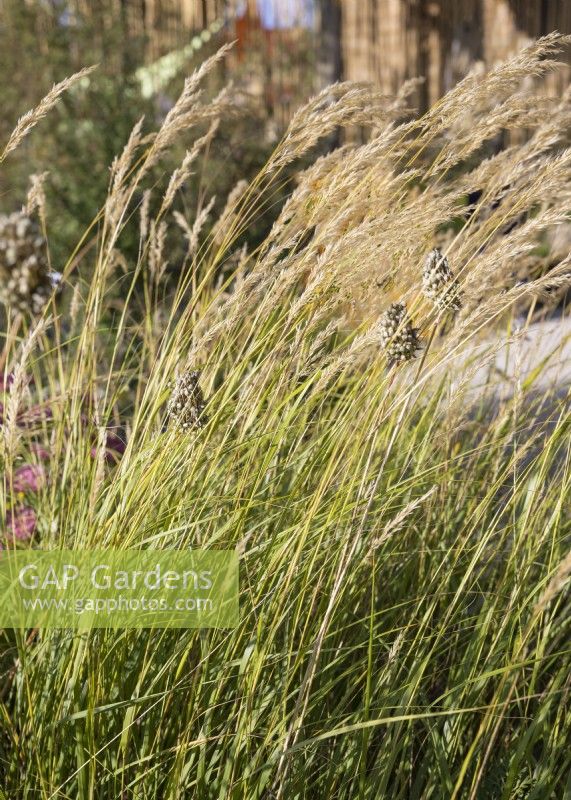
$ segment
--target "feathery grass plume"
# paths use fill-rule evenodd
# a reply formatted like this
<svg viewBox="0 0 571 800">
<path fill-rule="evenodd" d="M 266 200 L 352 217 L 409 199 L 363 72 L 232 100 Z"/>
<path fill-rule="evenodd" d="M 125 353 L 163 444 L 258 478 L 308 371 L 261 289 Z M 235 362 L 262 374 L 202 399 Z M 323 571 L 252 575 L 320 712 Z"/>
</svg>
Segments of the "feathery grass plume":
<svg viewBox="0 0 571 800">
<path fill-rule="evenodd" d="M 61 95 L 79 81 L 93 72 L 97 68 L 97 64 L 83 69 L 71 76 L 54 85 L 50 91 L 35 108 L 30 110 L 20 118 L 7 143 L 0 157 L 0 163 L 4 160 L 9 153 L 16 149 L 34 126 L 43 119 L 54 106 Z"/>
<path fill-rule="evenodd" d="M 167 223 L 163 220 L 158 223 L 155 219 L 151 223 L 151 229 L 149 237 L 148 258 L 150 276 L 158 285 L 168 267 L 168 262 L 164 256 L 167 232 Z"/>
<path fill-rule="evenodd" d="M 83 307 L 83 301 L 81 293 L 81 285 L 78 281 L 74 287 L 70 303 L 69 310 L 70 330 L 75 331 L 79 320 L 80 312 Z"/>
<path fill-rule="evenodd" d="M 371 552 L 377 549 L 387 542 L 393 535 L 403 528 L 408 517 L 437 491 L 438 487 L 435 485 L 421 496 L 412 500 L 402 509 L 396 514 L 394 518 L 384 524 L 378 535 L 375 530 L 375 537 L 370 541 Z"/>
<path fill-rule="evenodd" d="M 105 218 L 110 229 L 116 228 L 120 224 L 129 204 L 132 188 L 128 180 L 136 152 L 143 140 L 142 129 L 145 117 L 141 117 L 135 124 L 123 149 L 122 153 L 114 159 L 111 167 L 109 188 L 105 203 Z"/>
<path fill-rule="evenodd" d="M 551 57 L 560 54 L 571 38 L 555 32 L 542 37 L 523 48 L 519 52 L 493 68 L 483 75 L 477 66 L 470 73 L 438 101 L 428 111 L 420 121 L 423 131 L 430 136 L 437 135 L 450 126 L 463 125 L 467 118 L 467 110 L 473 110 L 481 126 L 487 126 L 488 109 L 492 108 L 501 113 L 502 101 L 511 97 L 525 79 L 531 76 L 540 77 L 557 68 L 561 63 Z M 482 140 L 479 132 L 475 129 L 475 147 L 479 146 Z M 450 142 L 451 151 L 457 150 L 453 138 Z M 508 102 L 504 110 L 513 110 L 512 104 Z M 480 113 L 483 109 L 486 113 Z"/>
<path fill-rule="evenodd" d="M 427 254 L 424 265 L 422 278 L 423 286 L 423 291 L 426 297 L 433 302 L 440 311 L 459 311 L 462 306 L 460 295 L 460 287 L 451 270 L 448 259 L 439 248 L 435 248 Z"/>
<path fill-rule="evenodd" d="M 145 189 L 143 192 L 140 204 L 140 217 L 139 236 L 142 247 L 149 233 L 149 213 L 151 197 L 152 193 L 150 189 Z"/>
<path fill-rule="evenodd" d="M 27 371 L 29 359 L 38 341 L 46 329 L 49 321 L 41 317 L 28 333 L 26 338 L 21 346 L 21 351 L 11 374 L 11 379 L 2 432 L 7 452 L 12 459 L 21 433 L 18 422 L 19 412 L 28 382 Z"/>
<path fill-rule="evenodd" d="M 9 215 L 0 215 L 0 303 L 19 311 L 39 315 L 59 282 L 59 274 L 51 271 L 48 263 L 46 242 L 37 224 L 24 212 L 15 212 Z"/>
<path fill-rule="evenodd" d="M 40 174 L 35 174 L 30 176 L 30 188 L 28 193 L 25 211 L 30 217 L 37 211 L 39 217 L 44 227 L 46 223 L 46 199 L 44 185 L 49 174 L 48 170 Z"/>
<path fill-rule="evenodd" d="M 199 103 L 201 95 L 200 84 L 206 75 L 213 70 L 215 66 L 223 60 L 234 45 L 230 43 L 221 47 L 214 55 L 209 58 L 190 76 L 186 79 L 182 92 L 174 105 L 168 112 L 160 129 L 154 137 L 143 168 L 145 172 L 158 161 L 162 153 L 169 147 L 180 132 L 201 122 L 209 120 L 217 120 L 223 111 L 228 111 L 235 108 L 229 98 L 228 89 L 223 89 L 207 106 L 203 106 Z"/>
<path fill-rule="evenodd" d="M 369 125 L 382 128 L 390 121 L 399 117 L 402 113 L 400 106 L 390 108 L 393 99 L 373 90 L 370 85 L 351 82 L 343 82 L 326 87 L 316 97 L 312 98 L 294 114 L 286 133 L 269 162 L 268 168 L 273 171 L 281 169 L 314 147 L 320 140 L 334 132 L 339 126 L 360 125 L 365 126 Z"/>
<path fill-rule="evenodd" d="M 171 425 L 185 432 L 195 428 L 201 428 L 209 421 L 204 411 L 205 406 L 204 397 L 199 382 L 201 372 L 194 370 L 184 372 L 178 376 L 174 384 L 167 406 L 167 419 Z"/>
<path fill-rule="evenodd" d="M 421 344 L 418 334 L 418 330 L 414 328 L 408 316 L 405 304 L 401 302 L 391 303 L 391 305 L 379 320 L 379 335 L 382 347 L 385 351 L 389 368 L 390 367 L 413 359 L 421 348 Z"/>
<path fill-rule="evenodd" d="M 198 213 L 192 226 L 188 223 L 184 216 L 181 212 L 177 211 L 173 212 L 173 217 L 183 232 L 188 244 L 188 255 L 193 256 L 197 253 L 199 246 L 199 237 L 201 232 L 209 217 L 216 200 L 214 195 L 209 201 Z"/>
<path fill-rule="evenodd" d="M 571 574 L 571 551 L 569 551 L 559 564 L 555 573 L 542 593 L 536 605 L 534 610 L 536 614 L 544 610 L 551 602 L 563 589 Z"/>
<path fill-rule="evenodd" d="M 212 230 L 212 237 L 214 242 L 219 245 L 223 243 L 226 237 L 232 229 L 237 217 L 237 206 L 244 195 L 248 187 L 248 182 L 242 178 L 232 189 L 228 195 L 225 206 Z"/>
<path fill-rule="evenodd" d="M 103 426 L 98 426 L 97 435 L 97 445 L 92 448 L 91 454 L 95 462 L 95 467 L 94 476 L 91 487 L 90 498 L 89 497 L 90 512 L 93 516 L 101 487 L 103 486 L 105 474 L 105 467 L 107 460 L 107 429 Z"/>
<path fill-rule="evenodd" d="M 192 165 L 199 155 L 201 151 L 209 147 L 218 129 L 221 120 L 217 118 L 212 121 L 206 134 L 195 142 L 191 150 L 187 151 L 180 167 L 176 168 L 171 176 L 158 216 L 162 216 L 172 204 L 178 191 L 190 177 Z"/>
</svg>

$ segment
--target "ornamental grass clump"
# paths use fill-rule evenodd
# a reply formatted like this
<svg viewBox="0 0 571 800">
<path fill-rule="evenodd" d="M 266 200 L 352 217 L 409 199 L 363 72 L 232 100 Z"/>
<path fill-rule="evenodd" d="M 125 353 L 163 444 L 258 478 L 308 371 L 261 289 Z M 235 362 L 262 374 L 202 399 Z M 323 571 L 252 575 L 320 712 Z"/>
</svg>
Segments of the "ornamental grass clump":
<svg viewBox="0 0 571 800">
<path fill-rule="evenodd" d="M 568 796 L 571 764 L 569 741 L 571 482 L 571 416 L 567 383 L 551 386 L 544 371 L 512 356 L 532 327 L 513 338 L 516 308 L 526 307 L 529 319 L 571 285 L 569 245 L 523 283 L 511 278 L 555 229 L 565 230 L 571 205 L 571 93 L 552 103 L 530 96 L 528 78 L 554 68 L 554 55 L 567 40 L 555 34 L 534 43 L 487 74 L 472 73 L 420 118 L 402 114 L 409 86 L 393 99 L 362 85 L 340 84 L 326 90 L 297 112 L 290 129 L 250 185 L 230 198 L 218 229 L 203 224 L 214 207 L 207 145 L 200 152 L 201 189 L 195 196 L 184 186 L 192 152 L 233 98 L 224 92 L 207 102 L 202 79 L 216 58 L 187 80 L 182 97 L 155 132 L 137 128 L 114 166 L 108 199 L 63 269 L 76 286 L 69 316 L 59 306 L 27 340 L 16 331 L 4 339 L 4 376 L 14 376 L 2 399 L 0 508 L 5 546 L 89 549 L 222 549 L 240 554 L 240 621 L 234 629 L 2 631 L 0 788 L 7 798 L 290 799 L 508 800 L 521 795 L 535 800 Z M 264 210 L 274 206 L 288 168 L 297 179 L 270 232 L 247 249 L 242 246 Z M 344 125 L 368 132 L 323 155 L 316 155 L 315 144 Z M 425 295 L 422 265 L 428 243 L 445 244 L 448 268 L 431 258 Z M 453 281 L 461 279 L 462 307 L 454 325 L 439 324 L 440 307 L 454 309 Z M 170 181 L 162 159 L 176 140 L 182 166 Z M 527 141 L 495 149 L 512 127 L 529 132 Z M 19 468 L 41 462 L 47 475 L 32 492 L 37 475 Z M 472 367 L 486 371 L 476 389 L 466 389 Z M 178 376 L 168 403 L 164 376 Z M 51 412 L 21 416 L 32 403 Z M 562 311 L 554 326 L 556 337 L 568 322 Z"/>
</svg>

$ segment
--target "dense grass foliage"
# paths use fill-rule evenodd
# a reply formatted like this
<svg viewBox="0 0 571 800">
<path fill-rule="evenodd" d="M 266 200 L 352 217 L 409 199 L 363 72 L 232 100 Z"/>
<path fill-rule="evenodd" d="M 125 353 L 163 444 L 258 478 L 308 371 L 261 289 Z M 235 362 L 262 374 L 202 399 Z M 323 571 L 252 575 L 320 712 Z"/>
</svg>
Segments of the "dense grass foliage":
<svg viewBox="0 0 571 800">
<path fill-rule="evenodd" d="M 470 76 L 419 120 L 406 115 L 406 91 L 391 101 L 362 86 L 334 86 L 303 108 L 257 178 L 233 191 L 217 223 L 203 235 L 208 196 L 195 219 L 171 214 L 173 201 L 216 130 L 203 128 L 231 109 L 231 94 L 203 105 L 199 86 L 212 61 L 189 79 L 178 102 L 152 138 L 136 129 L 113 167 L 106 204 L 64 269 L 64 295 L 53 297 L 40 320 L 10 310 L 5 338 L 2 511 L 6 520 L 25 502 L 37 516 L 31 547 L 232 548 L 241 554 L 241 622 L 236 630 L 171 631 L 3 631 L 0 781 L 6 798 L 248 798 L 479 798 L 560 798 L 571 792 L 570 691 L 570 420 L 566 387 L 548 387 L 540 372 L 508 378 L 501 398 L 473 393 L 469 375 L 471 346 L 488 330 L 507 330 L 507 348 L 519 347 L 514 320 L 557 302 L 569 284 L 568 254 L 551 249 L 550 271 L 538 269 L 538 243 L 567 218 L 570 193 L 569 97 L 545 110 L 537 99 L 517 91 L 524 77 L 551 69 L 559 38 L 544 39 L 486 76 Z M 299 171 L 297 184 L 267 239 L 252 253 L 241 246 L 242 236 L 282 188 L 283 171 L 341 125 L 371 131 L 365 144 L 345 145 Z M 166 413 L 174 377 L 197 369 L 205 407 L 194 408 L 195 425 L 184 431 Z M 454 310 L 423 292 L 423 260 L 436 244 L 443 248 L 457 292 Z M 197 143 L 165 186 L 147 185 L 147 177 L 183 130 L 201 130 Z M 486 144 L 511 125 L 531 129 L 527 143 L 491 154 Z M 169 236 L 185 242 L 187 257 L 177 285 L 166 281 Z M 45 482 L 18 495 L 13 483 L 21 464 L 44 466 Z M 403 349 L 407 360 L 388 366 L 387 352 L 408 325 L 413 348 Z M 139 257 L 131 261 L 121 252 L 121 235 L 138 225 Z M 395 301 L 405 304 L 407 321 L 390 330 Z M 79 264 L 87 262 L 92 280 L 78 279 Z M 484 364 L 495 355 L 491 346 L 475 359 Z M 519 270 L 532 264 L 531 280 L 520 281 Z"/>
</svg>

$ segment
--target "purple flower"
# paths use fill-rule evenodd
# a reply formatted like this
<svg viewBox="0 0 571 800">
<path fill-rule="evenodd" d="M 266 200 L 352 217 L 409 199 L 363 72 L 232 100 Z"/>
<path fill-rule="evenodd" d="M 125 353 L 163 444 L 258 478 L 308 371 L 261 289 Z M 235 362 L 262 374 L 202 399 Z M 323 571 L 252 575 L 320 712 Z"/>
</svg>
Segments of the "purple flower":
<svg viewBox="0 0 571 800">
<path fill-rule="evenodd" d="M 20 506 L 8 512 L 7 529 L 9 536 L 14 540 L 28 541 L 34 533 L 36 527 L 37 519 L 35 511 L 29 507 Z"/>
<path fill-rule="evenodd" d="M 106 448 L 111 450 L 115 453 L 119 455 L 125 454 L 126 447 L 126 443 L 117 435 L 112 433 L 108 433 L 106 441 Z"/>
<path fill-rule="evenodd" d="M 53 418 L 53 412 L 48 404 L 37 404 L 28 409 L 25 409 L 18 414 L 18 427 L 25 427 L 30 426 L 40 422 L 50 420 Z"/>
<path fill-rule="evenodd" d="M 115 434 L 108 432 L 106 436 L 105 449 L 105 459 L 108 464 L 115 464 L 119 461 L 120 457 L 126 450 L 126 444 L 120 437 Z M 97 456 L 97 447 L 91 447 L 91 456 L 96 459 Z"/>
<path fill-rule="evenodd" d="M 11 372 L 5 376 L 3 372 L 0 376 L 0 392 L 7 391 L 9 387 L 13 384 L 13 376 Z"/>
<path fill-rule="evenodd" d="M 31 452 L 34 453 L 37 458 L 42 461 L 49 461 L 50 457 L 49 451 L 40 444 L 32 443 L 30 447 Z"/>
<path fill-rule="evenodd" d="M 38 492 L 45 483 L 46 477 L 44 469 L 41 465 L 26 464 L 16 470 L 13 481 L 13 488 L 15 492 Z"/>
</svg>

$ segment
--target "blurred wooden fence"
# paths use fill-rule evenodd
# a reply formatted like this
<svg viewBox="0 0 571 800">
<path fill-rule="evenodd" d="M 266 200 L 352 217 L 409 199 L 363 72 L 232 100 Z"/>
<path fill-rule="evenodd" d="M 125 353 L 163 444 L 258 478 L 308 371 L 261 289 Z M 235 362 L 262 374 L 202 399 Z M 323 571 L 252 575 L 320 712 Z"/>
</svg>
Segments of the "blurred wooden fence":
<svg viewBox="0 0 571 800">
<path fill-rule="evenodd" d="M 68 7 L 71 13 L 75 13 L 83 19 L 102 19 L 104 26 L 120 24 L 129 38 L 144 37 L 146 44 L 146 59 L 152 61 L 170 51 L 179 48 L 188 42 L 190 34 L 207 28 L 223 14 L 226 5 L 225 0 L 70 0 Z"/>
<path fill-rule="evenodd" d="M 91 22 L 95 37 L 101 36 L 101 51 L 105 52 L 105 32 L 120 30 L 121 47 L 109 55 L 110 59 L 123 59 L 123 70 L 143 62 L 152 63 L 167 53 L 183 48 L 197 32 L 204 31 L 217 20 L 225 19 L 227 37 L 240 42 L 229 64 L 232 70 L 241 59 L 243 69 L 250 70 L 249 83 L 266 97 L 268 106 L 283 122 L 303 96 L 336 79 L 373 81 L 386 93 L 393 94 L 407 78 L 423 76 L 427 79 L 418 92 L 416 103 L 423 110 L 455 84 L 477 61 L 488 66 L 505 57 L 528 40 L 554 30 L 571 33 L 571 0 L 313 0 L 316 28 L 310 32 L 297 29 L 273 31 L 261 30 L 258 17 L 261 8 L 273 7 L 276 12 L 295 3 L 306 4 L 311 0 L 68 0 L 66 8 Z M 547 92 L 558 92 L 569 76 L 563 73 L 546 80 Z M 251 68 L 244 65 L 243 53 L 248 56 Z M 38 4 L 38 0 L 24 0 L 25 4 Z M 131 57 L 134 40 L 138 43 Z"/>
<path fill-rule="evenodd" d="M 418 97 L 419 106 L 424 109 L 462 78 L 474 63 L 479 62 L 489 66 L 509 55 L 528 40 L 556 30 L 571 34 L 571 2 L 567 0 L 339 0 L 342 14 L 342 44 L 343 76 L 348 79 L 373 81 L 388 93 L 394 93 L 407 78 L 424 76 L 426 81 Z M 556 91 L 569 80 L 569 73 L 563 72 L 546 80 L 547 91 Z"/>
</svg>

